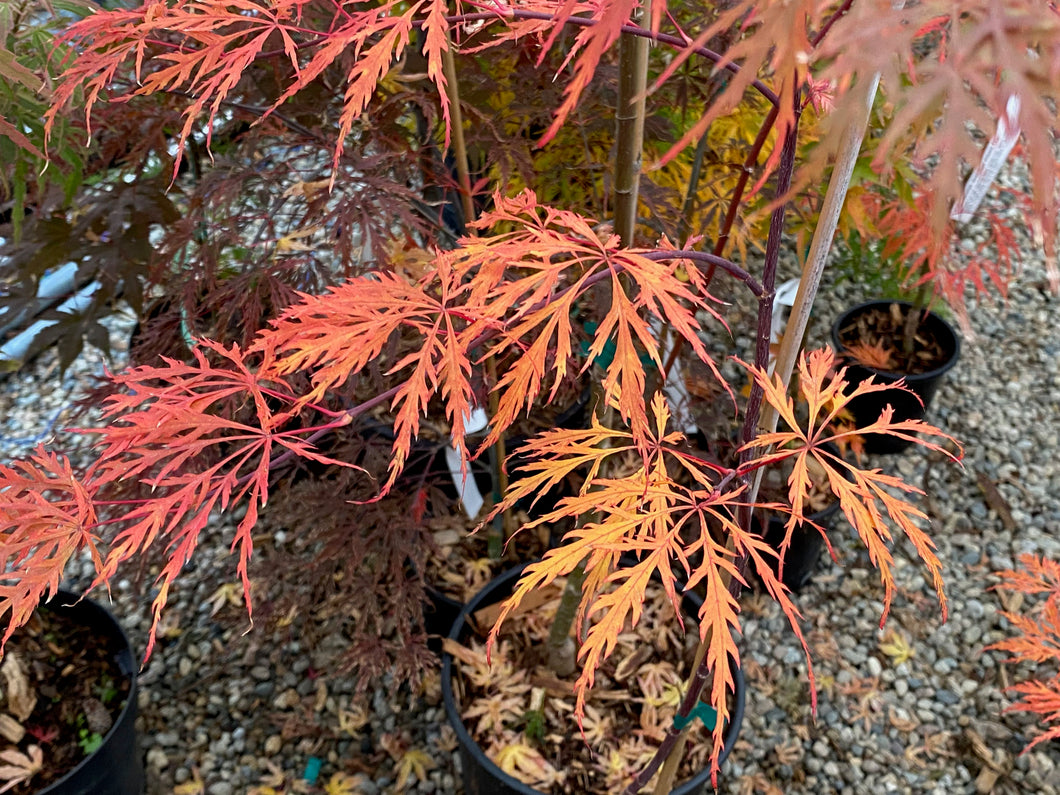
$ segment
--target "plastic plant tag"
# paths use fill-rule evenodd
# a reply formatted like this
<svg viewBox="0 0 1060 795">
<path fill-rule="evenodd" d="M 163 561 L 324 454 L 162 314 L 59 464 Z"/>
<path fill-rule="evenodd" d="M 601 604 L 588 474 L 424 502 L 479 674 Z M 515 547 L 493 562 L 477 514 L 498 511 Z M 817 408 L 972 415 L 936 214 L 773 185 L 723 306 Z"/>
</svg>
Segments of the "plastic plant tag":
<svg viewBox="0 0 1060 795">
<path fill-rule="evenodd" d="M 776 288 L 773 304 L 770 337 L 770 351 L 767 370 L 772 373 L 775 363 L 775 356 L 774 352 L 780 343 L 787 324 L 789 312 L 794 305 L 800 283 L 800 279 L 792 279 L 783 283 Z"/>
<path fill-rule="evenodd" d="M 1019 116 L 1021 103 L 1018 95 L 1014 94 L 1008 98 L 1005 114 L 1000 118 L 994 135 L 985 148 L 981 162 L 969 177 L 965 185 L 964 196 L 959 205 L 955 205 L 951 213 L 951 218 L 962 223 L 968 222 L 973 216 L 1018 139 L 1020 134 Z"/>
<path fill-rule="evenodd" d="M 717 722 L 717 711 L 710 705 L 700 701 L 695 706 L 687 716 L 675 715 L 673 724 L 676 729 L 681 731 L 697 718 L 702 722 L 707 729 L 712 731 L 715 727 Z"/>
<path fill-rule="evenodd" d="M 470 518 L 476 517 L 484 504 L 484 499 L 473 477 L 461 470 L 462 458 L 460 451 L 450 444 L 445 450 L 445 458 L 446 464 L 466 515 Z M 465 417 L 465 433 L 475 433 L 484 429 L 488 426 L 488 417 L 485 411 L 480 407 L 472 410 L 471 414 Z"/>
</svg>

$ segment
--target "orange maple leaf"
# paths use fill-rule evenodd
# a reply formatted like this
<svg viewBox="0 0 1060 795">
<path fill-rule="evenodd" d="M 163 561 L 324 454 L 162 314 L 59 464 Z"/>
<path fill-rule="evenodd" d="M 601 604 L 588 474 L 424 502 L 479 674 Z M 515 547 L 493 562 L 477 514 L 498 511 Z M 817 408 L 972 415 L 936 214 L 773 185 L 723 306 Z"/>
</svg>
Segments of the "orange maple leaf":
<svg viewBox="0 0 1060 795">
<path fill-rule="evenodd" d="M 92 485 L 75 476 L 68 459 L 39 448 L 26 460 L 0 466 L 0 559 L 6 573 L 0 581 L 0 617 L 11 612 L 0 647 L 30 618 L 38 603 L 58 589 L 65 567 L 74 555 L 85 548 L 89 549 L 97 569 L 101 568 L 98 538 L 93 531 L 97 520 Z"/>
<path fill-rule="evenodd" d="M 1020 557 L 1020 569 L 995 572 L 1002 579 L 997 588 L 1009 592 L 1045 598 L 1024 615 L 1005 610 L 1001 613 L 1012 625 L 1015 636 L 991 645 L 986 649 L 1008 652 L 1010 662 L 1026 662 L 1040 665 L 1060 662 L 1060 563 L 1047 558 L 1026 554 Z M 1054 673 L 1050 675 L 1040 675 L 1013 685 L 1007 690 L 1021 697 L 1005 711 L 1025 711 L 1039 716 L 1044 726 L 1024 749 L 1024 753 L 1039 744 L 1060 737 L 1060 674 Z"/>
<path fill-rule="evenodd" d="M 790 430 L 759 434 L 745 449 L 764 449 L 749 466 L 758 467 L 793 459 L 788 495 L 791 511 L 786 528 L 785 544 L 798 523 L 805 521 L 812 485 L 807 466 L 811 458 L 826 474 L 829 487 L 838 500 L 844 514 L 865 545 L 873 564 L 877 567 L 885 590 L 881 626 L 885 620 L 896 589 L 891 570 L 893 561 L 888 545 L 891 535 L 885 515 L 909 538 L 931 575 L 945 618 L 946 602 L 935 545 L 915 521 L 928 518 L 921 510 L 895 494 L 922 494 L 920 490 L 878 469 L 862 470 L 826 449 L 829 443 L 839 445 L 854 436 L 869 433 L 887 434 L 910 441 L 959 462 L 959 456 L 932 439 L 948 441 L 959 449 L 959 444 L 944 432 L 920 420 L 894 421 L 891 406 L 887 406 L 877 421 L 859 429 L 836 429 L 832 423 L 854 397 L 905 386 L 900 380 L 897 385 L 878 384 L 871 378 L 852 389 L 845 379 L 846 368 L 835 371 L 835 355 L 829 348 L 801 355 L 798 365 L 798 390 L 808 416 L 802 424 L 796 415 L 795 404 L 778 377 L 771 378 L 762 370 L 747 366 L 769 402 Z"/>
<path fill-rule="evenodd" d="M 506 504 L 547 485 L 573 468 L 584 466 L 590 474 L 580 493 L 561 499 L 556 508 L 528 525 L 553 522 L 565 517 L 594 517 L 566 534 L 564 544 L 528 566 L 489 636 L 492 646 L 502 623 L 528 594 L 583 565 L 585 571 L 576 634 L 581 640 L 582 671 L 576 683 L 576 718 L 583 718 L 586 695 L 602 662 L 614 651 L 618 638 L 629 622 L 636 624 L 641 617 L 647 584 L 656 577 L 680 616 L 680 591 L 702 583 L 707 594 L 698 617 L 700 638 L 708 641 L 707 663 L 715 673 L 709 699 L 720 716 L 714 739 L 715 752 L 721 749 L 723 725 L 728 714 L 727 695 L 734 686 L 729 663 L 738 663 L 739 606 L 728 583 L 744 583 L 737 561 L 746 556 L 781 606 L 801 639 L 798 610 L 768 564 L 777 556 L 758 535 L 745 531 L 732 518 L 742 506 L 745 485 L 726 481 L 718 467 L 698 460 L 681 449 L 682 435 L 665 430 L 671 414 L 661 393 L 652 398 L 654 422 L 647 445 L 637 445 L 630 430 L 609 430 L 596 419 L 588 430 L 544 432 L 523 449 L 532 460 L 511 485 Z M 622 469 L 629 474 L 608 476 L 599 474 L 604 461 L 612 457 L 630 457 Z M 682 485 L 672 468 L 691 474 L 693 486 Z"/>
</svg>

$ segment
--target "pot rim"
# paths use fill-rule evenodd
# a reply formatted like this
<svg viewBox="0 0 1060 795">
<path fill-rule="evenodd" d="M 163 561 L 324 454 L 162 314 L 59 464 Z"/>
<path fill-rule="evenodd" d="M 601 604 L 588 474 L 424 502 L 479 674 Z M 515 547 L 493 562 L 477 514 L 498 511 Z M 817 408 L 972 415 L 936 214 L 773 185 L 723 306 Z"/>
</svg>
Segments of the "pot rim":
<svg viewBox="0 0 1060 795">
<path fill-rule="evenodd" d="M 961 339 L 952 325 L 939 314 L 926 308 L 927 322 L 934 322 L 949 338 L 939 342 L 946 343 L 943 347 L 953 349 L 944 363 L 935 369 L 923 373 L 911 374 L 895 371 L 882 370 L 858 363 L 847 365 L 859 367 L 877 377 L 880 381 L 893 382 L 901 378 L 908 382 L 929 381 L 944 375 L 955 366 L 960 357 L 961 349 Z M 859 303 L 843 311 L 834 322 L 831 329 L 831 343 L 836 352 L 841 355 L 845 348 L 839 337 L 840 330 L 853 317 L 869 309 L 895 304 L 907 308 L 914 308 L 915 304 L 905 300 L 874 299 Z"/>
<path fill-rule="evenodd" d="M 484 752 L 468 731 L 456 703 L 452 682 L 454 676 L 452 655 L 443 652 L 441 679 L 444 705 L 449 722 L 454 729 L 461 747 L 482 767 L 503 784 L 521 795 L 544 795 L 541 791 L 535 789 L 502 771 Z M 491 580 L 467 602 L 454 624 L 447 638 L 459 641 L 469 615 L 473 613 L 496 591 L 509 585 L 513 587 L 529 563 L 525 563 L 503 573 Z M 738 739 L 745 708 L 746 683 L 739 665 L 734 665 L 734 706 L 719 760 L 719 766 L 724 762 Z M 670 795 L 695 795 L 711 779 L 709 768 L 674 788 Z M 696 607 L 702 602 L 695 593 L 687 592 L 682 595 Z"/>
<path fill-rule="evenodd" d="M 115 667 L 131 682 L 124 706 L 103 738 L 98 749 L 85 757 L 65 774 L 36 795 L 48 795 L 59 792 L 71 782 L 107 745 L 117 733 L 120 727 L 136 715 L 138 692 L 138 679 L 131 644 L 125 631 L 111 611 L 95 600 L 60 587 L 42 606 L 48 609 L 66 610 L 86 616 L 85 623 L 96 624 L 121 642 L 122 647 L 115 656 Z"/>
</svg>

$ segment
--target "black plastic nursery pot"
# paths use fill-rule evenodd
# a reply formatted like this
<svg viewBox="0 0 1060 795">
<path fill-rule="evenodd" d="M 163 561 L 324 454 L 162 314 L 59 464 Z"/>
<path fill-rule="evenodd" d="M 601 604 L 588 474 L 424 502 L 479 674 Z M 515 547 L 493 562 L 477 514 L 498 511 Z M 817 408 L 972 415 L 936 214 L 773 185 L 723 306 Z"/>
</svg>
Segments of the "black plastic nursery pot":
<svg viewBox="0 0 1060 795">
<path fill-rule="evenodd" d="M 80 600 L 77 594 L 62 590 L 42 609 L 62 612 L 87 627 L 104 643 L 116 650 L 113 656 L 114 667 L 128 680 L 129 688 L 126 703 L 98 748 L 65 775 L 40 791 L 37 795 L 143 795 L 145 784 L 143 766 L 135 724 L 137 712 L 137 666 L 128 638 L 111 613 L 95 601 L 86 598 Z"/>
<path fill-rule="evenodd" d="M 455 674 L 453 656 L 444 653 L 442 660 L 442 691 L 447 717 L 456 734 L 460 748 L 463 784 L 466 795 L 544 795 L 540 792 L 504 772 L 488 758 L 466 729 L 454 696 L 452 680 Z M 452 627 L 449 638 L 463 642 L 469 630 L 468 617 L 480 609 L 501 601 L 512 593 L 525 566 L 521 566 L 506 572 L 489 583 L 467 603 Z M 719 765 L 728 757 L 738 737 L 745 707 L 745 681 L 739 668 L 734 668 L 735 693 L 732 713 L 719 761 Z M 710 785 L 710 772 L 708 768 L 673 789 L 670 795 L 702 795 Z M 686 612 L 697 613 L 701 602 L 697 595 L 688 592 L 682 599 Z"/>
<path fill-rule="evenodd" d="M 429 637 L 428 646 L 433 652 L 440 653 L 441 649 L 441 638 L 448 636 L 450 631 L 464 607 L 464 603 L 442 592 L 435 587 L 428 584 L 426 590 L 428 601 L 424 606 L 424 615 L 425 629 Z"/>
<path fill-rule="evenodd" d="M 848 404 L 848 409 L 859 426 L 868 425 L 877 420 L 886 406 L 891 405 L 894 410 L 893 420 L 899 421 L 923 419 L 930 404 L 945 376 L 957 362 L 960 352 L 960 340 L 954 328 L 945 320 L 934 312 L 926 311 L 918 327 L 935 339 L 945 355 L 943 362 L 928 372 L 912 374 L 880 370 L 855 363 L 848 364 L 847 379 L 853 386 L 873 376 L 877 383 L 894 383 L 904 378 L 906 387 L 914 394 L 900 390 L 889 390 L 857 397 Z M 907 301 L 876 300 L 855 306 L 843 313 L 832 326 L 832 342 L 836 351 L 842 355 L 852 341 L 849 330 L 856 326 L 858 318 L 875 311 L 887 312 L 896 303 L 906 315 L 909 311 L 923 311 Z M 889 454 L 901 452 L 911 446 L 913 442 L 882 434 L 865 434 L 865 452 L 872 454 Z"/>
</svg>

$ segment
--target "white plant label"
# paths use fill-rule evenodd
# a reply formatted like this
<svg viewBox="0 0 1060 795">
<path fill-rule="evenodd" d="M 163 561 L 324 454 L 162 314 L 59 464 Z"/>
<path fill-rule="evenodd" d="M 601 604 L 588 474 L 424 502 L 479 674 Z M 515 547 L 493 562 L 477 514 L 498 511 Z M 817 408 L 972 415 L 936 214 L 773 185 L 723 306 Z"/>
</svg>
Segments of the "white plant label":
<svg viewBox="0 0 1060 795">
<path fill-rule="evenodd" d="M 973 216 L 1018 139 L 1021 131 L 1019 123 L 1020 101 L 1018 95 L 1013 94 L 1008 98 L 1005 114 L 999 119 L 997 128 L 993 137 L 984 149 L 982 161 L 966 182 L 963 199 L 959 205 L 955 205 L 951 213 L 951 218 L 962 223 L 968 222 Z"/>
<path fill-rule="evenodd" d="M 455 447 L 451 445 L 445 449 L 445 460 L 466 515 L 470 518 L 475 518 L 484 504 L 484 499 L 471 472 L 465 474 L 461 470 L 462 457 L 460 451 Z M 465 416 L 465 433 L 474 433 L 485 429 L 488 424 L 488 416 L 482 408 L 475 408 L 469 416 Z"/>
<path fill-rule="evenodd" d="M 773 352 L 780 345 L 788 320 L 790 311 L 794 305 L 800 284 L 800 279 L 796 278 L 786 281 L 776 288 L 772 312 L 772 318 L 770 336 L 770 352 L 767 367 L 767 371 L 772 375 L 776 362 L 776 358 Z"/>
</svg>

